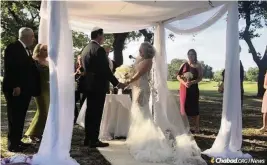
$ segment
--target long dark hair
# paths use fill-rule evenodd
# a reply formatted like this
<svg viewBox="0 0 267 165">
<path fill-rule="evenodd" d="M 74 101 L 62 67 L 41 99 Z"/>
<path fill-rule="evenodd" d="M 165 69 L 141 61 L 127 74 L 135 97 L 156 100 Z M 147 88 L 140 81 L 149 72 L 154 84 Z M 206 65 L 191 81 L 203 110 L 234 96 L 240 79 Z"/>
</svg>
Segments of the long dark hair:
<svg viewBox="0 0 267 165">
<path fill-rule="evenodd" d="M 195 56 L 195 60 L 192 62 L 197 63 L 198 62 L 197 57 L 197 53 L 194 49 L 190 49 L 187 54 L 188 56 L 191 51 Z"/>
</svg>

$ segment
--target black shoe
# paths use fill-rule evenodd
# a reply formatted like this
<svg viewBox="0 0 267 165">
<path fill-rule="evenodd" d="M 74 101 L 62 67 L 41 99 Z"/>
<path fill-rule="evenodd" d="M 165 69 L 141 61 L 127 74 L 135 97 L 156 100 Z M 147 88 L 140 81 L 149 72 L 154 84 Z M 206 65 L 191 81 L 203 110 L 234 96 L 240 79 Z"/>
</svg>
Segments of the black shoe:
<svg viewBox="0 0 267 165">
<path fill-rule="evenodd" d="M 21 142 L 20 145 L 21 147 L 26 148 L 30 147 L 34 144 L 26 143 Z"/>
<path fill-rule="evenodd" d="M 84 146 L 88 146 L 89 144 L 89 140 L 86 140 L 85 138 L 84 142 Z"/>
<path fill-rule="evenodd" d="M 8 147 L 8 151 L 11 152 L 23 152 L 25 148 L 20 146 L 16 146 L 18 147 Z"/>
<path fill-rule="evenodd" d="M 109 145 L 109 143 L 104 143 L 100 141 L 97 142 L 93 143 L 88 142 L 90 143 L 88 144 L 89 148 L 93 148 L 102 147 L 100 148 L 104 147 L 108 147 Z"/>
</svg>

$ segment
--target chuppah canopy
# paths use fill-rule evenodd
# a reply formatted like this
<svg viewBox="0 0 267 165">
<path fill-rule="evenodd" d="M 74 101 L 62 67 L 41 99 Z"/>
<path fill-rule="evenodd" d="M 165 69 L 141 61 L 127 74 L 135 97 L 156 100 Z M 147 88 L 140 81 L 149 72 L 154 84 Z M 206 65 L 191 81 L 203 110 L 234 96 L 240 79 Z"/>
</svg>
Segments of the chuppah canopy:
<svg viewBox="0 0 267 165">
<path fill-rule="evenodd" d="M 41 21 L 39 31 L 39 43 L 48 44 L 50 75 L 50 108 L 42 142 L 39 150 L 33 159 L 33 164 L 70 165 L 79 164 L 69 157 L 74 117 L 74 84 L 73 69 L 74 61 L 72 51 L 72 46 L 71 29 L 85 32 L 89 32 L 93 27 L 98 26 L 104 29 L 105 33 L 118 33 L 138 30 L 154 26 L 156 27 L 155 34 L 155 46 L 157 50 L 157 54 L 153 66 L 155 74 L 153 74 L 154 86 L 157 91 L 158 98 L 151 102 L 155 107 L 156 116 L 160 117 L 157 113 L 163 117 L 167 107 L 166 103 L 167 101 L 162 89 L 167 87 L 167 69 L 165 43 L 165 32 L 164 27 L 177 34 L 189 34 L 198 32 L 205 29 L 210 26 L 223 16 L 228 10 L 227 33 L 225 87 L 222 120 L 221 127 L 213 148 L 203 153 L 210 156 L 227 157 L 244 156 L 240 150 L 242 142 L 242 122 L 240 98 L 240 80 L 239 73 L 238 32 L 238 7 L 236 2 L 185 1 L 119 1 L 115 2 L 87 1 L 47 1 L 43 0 L 41 7 Z M 206 14 L 207 19 L 203 21 L 188 21 L 186 27 L 183 26 L 186 19 L 191 19 L 202 13 L 212 10 L 211 13 Z M 161 120 L 156 118 L 155 122 L 160 125 L 165 125 Z M 164 120 L 167 121 L 168 117 Z"/>
<path fill-rule="evenodd" d="M 209 10 L 222 5 L 226 4 L 226 2 L 218 1 L 208 2 L 210 1 L 184 1 L 186 2 L 178 1 L 111 1 L 66 1 L 66 6 L 68 13 L 68 18 L 70 25 L 71 29 L 80 31 L 87 32 L 91 31 L 93 27 L 97 26 L 103 28 L 106 33 L 119 33 L 133 31 L 151 27 L 156 25 L 160 22 L 164 22 L 169 23 L 177 20 L 181 20 L 195 15 Z M 47 18 L 48 14 L 47 10 L 47 3 L 42 3 L 41 10 L 41 18 Z M 194 27 L 195 23 L 192 23 L 192 27 Z M 172 26 L 170 24 L 168 27 Z"/>
</svg>

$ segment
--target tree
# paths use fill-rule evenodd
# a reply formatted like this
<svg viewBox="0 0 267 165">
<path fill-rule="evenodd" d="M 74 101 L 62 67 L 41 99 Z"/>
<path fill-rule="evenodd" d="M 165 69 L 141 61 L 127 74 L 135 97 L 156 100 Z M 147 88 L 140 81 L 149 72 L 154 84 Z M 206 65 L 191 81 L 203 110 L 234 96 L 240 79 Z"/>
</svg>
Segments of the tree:
<svg viewBox="0 0 267 165">
<path fill-rule="evenodd" d="M 73 45 L 74 53 L 74 57 L 76 61 L 77 56 L 80 55 L 83 49 L 90 41 L 90 39 L 88 35 L 82 32 L 80 32 L 72 31 Z"/>
<path fill-rule="evenodd" d="M 113 34 L 113 42 L 114 56 L 114 60 L 118 66 L 123 64 L 123 54 L 122 52 L 125 47 L 127 39 L 129 42 L 138 40 L 143 34 L 144 38 L 144 41 L 147 41 L 153 44 L 153 33 L 149 31 L 146 29 L 142 29 L 142 30 L 130 32 L 124 33 L 117 33 Z"/>
<path fill-rule="evenodd" d="M 256 82 L 258 78 L 258 74 L 259 70 L 256 66 L 255 68 L 250 67 L 246 73 L 246 77 L 248 81 Z"/>
<path fill-rule="evenodd" d="M 245 28 L 240 31 L 240 39 L 244 39 L 247 44 L 249 48 L 249 51 L 252 55 L 253 59 L 257 66 L 259 70 L 258 75 L 258 90 L 257 95 L 258 97 L 262 97 L 264 93 L 265 89 L 263 88 L 264 78 L 264 74 L 266 73 L 267 67 L 267 47 L 266 45 L 265 52 L 263 55 L 257 52 L 252 42 L 252 39 L 261 35 L 257 33 L 256 34 L 256 30 L 262 28 L 267 25 L 267 2 L 265 1 L 240 1 L 238 2 L 239 6 L 239 12 L 240 18 L 245 19 L 246 24 Z"/>
<path fill-rule="evenodd" d="M 218 82 L 222 81 L 222 74 L 223 70 L 218 70 L 220 71 L 216 71 L 214 74 L 213 79 L 214 81 Z"/>
<path fill-rule="evenodd" d="M 177 80 L 177 73 L 179 70 L 181 66 L 186 60 L 184 59 L 173 59 L 169 65 L 168 63 L 168 80 L 173 81 L 173 80 Z M 201 63 L 203 70 L 203 78 L 209 79 L 213 78 L 212 66 L 211 68 L 208 64 L 207 66 L 203 61 L 199 62 Z"/>
<path fill-rule="evenodd" d="M 24 27 L 29 27 L 33 29 L 35 33 L 36 41 L 38 41 L 38 31 L 40 19 L 39 13 L 40 11 L 41 1 L 1 1 L 1 8 L 2 6 L 1 15 L 2 16 L 1 23 L 1 49 L 4 50 L 6 46 L 10 43 L 14 42 L 18 37 L 18 32 L 19 28 Z M 127 40 L 131 41 L 139 39 L 143 35 L 138 32 L 130 32 L 128 33 L 109 34 L 105 35 L 106 40 L 106 44 L 113 46 L 114 50 L 114 54 L 115 60 L 119 63 L 117 64 L 122 64 L 123 60 L 122 51 L 125 47 L 125 41 Z M 73 41 L 74 52 L 75 56 L 81 53 L 82 49 L 87 45 L 90 40 L 89 36 L 84 33 L 80 32 L 72 31 Z M 3 60 L 3 52 L 1 52 L 1 60 Z"/>
<path fill-rule="evenodd" d="M 213 68 L 210 66 L 205 64 L 204 61 L 200 61 L 200 63 L 203 69 L 203 78 L 210 79 L 214 78 L 213 77 Z"/>
<path fill-rule="evenodd" d="M 39 14 L 40 2 L 36 1 L 1 1 L 1 46 L 2 50 L 10 43 L 14 41 L 18 38 L 18 32 L 19 28 L 23 27 L 23 26 L 32 28 L 36 36 L 38 36 L 38 31 L 39 21 L 40 19 Z M 35 6 L 33 7 L 30 6 Z"/>
<path fill-rule="evenodd" d="M 180 67 L 186 60 L 180 59 L 173 59 L 169 65 L 168 63 L 168 80 L 172 81 L 177 80 L 177 73 Z"/>
<path fill-rule="evenodd" d="M 29 27 L 33 29 L 35 34 L 36 41 L 38 41 L 38 31 L 40 19 L 39 13 L 41 2 L 42 1 L 1 1 L 1 8 L 2 6 L 1 15 L 2 15 L 1 24 L 2 31 L 1 32 L 1 50 L 2 48 L 1 56 L 1 60 L 3 60 L 3 51 L 8 44 L 14 42 L 18 37 L 18 30 L 22 27 Z M 85 34 L 80 32 L 72 31 L 73 40 L 73 44 L 76 56 L 78 53 L 79 55 L 80 50 L 90 41 L 89 36 Z"/>
</svg>

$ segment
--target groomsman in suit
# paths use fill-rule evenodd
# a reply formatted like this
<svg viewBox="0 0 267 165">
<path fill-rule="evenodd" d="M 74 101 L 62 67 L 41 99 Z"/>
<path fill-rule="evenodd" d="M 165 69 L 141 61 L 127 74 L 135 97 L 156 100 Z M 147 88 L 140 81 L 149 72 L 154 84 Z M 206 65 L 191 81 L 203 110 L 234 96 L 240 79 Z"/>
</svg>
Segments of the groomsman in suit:
<svg viewBox="0 0 267 165">
<path fill-rule="evenodd" d="M 87 102 L 87 108 L 85 118 L 85 136 L 84 145 L 90 148 L 101 147 L 106 147 L 110 145 L 107 143 L 100 142 L 98 138 L 100 126 L 106 95 L 108 89 L 107 82 L 112 82 L 113 86 L 124 89 L 125 85 L 118 82 L 118 81 L 113 74 L 109 67 L 109 62 L 104 48 L 100 46 L 104 41 L 104 36 L 103 29 L 97 27 L 92 30 L 91 35 L 91 41 L 84 49 L 82 53 L 82 64 L 85 71 L 86 90 Z"/>
<path fill-rule="evenodd" d="M 3 89 L 4 95 L 7 102 L 8 129 L 8 150 L 12 152 L 20 152 L 24 149 L 30 145 L 26 144 L 21 141 L 22 137 L 25 119 L 29 104 L 32 96 L 36 95 L 36 86 L 35 82 L 36 70 L 29 47 L 33 45 L 34 39 L 34 33 L 32 29 L 24 27 L 19 30 L 19 39 L 13 43 L 9 44 L 5 50 L 4 63 L 4 70 Z"/>
</svg>

